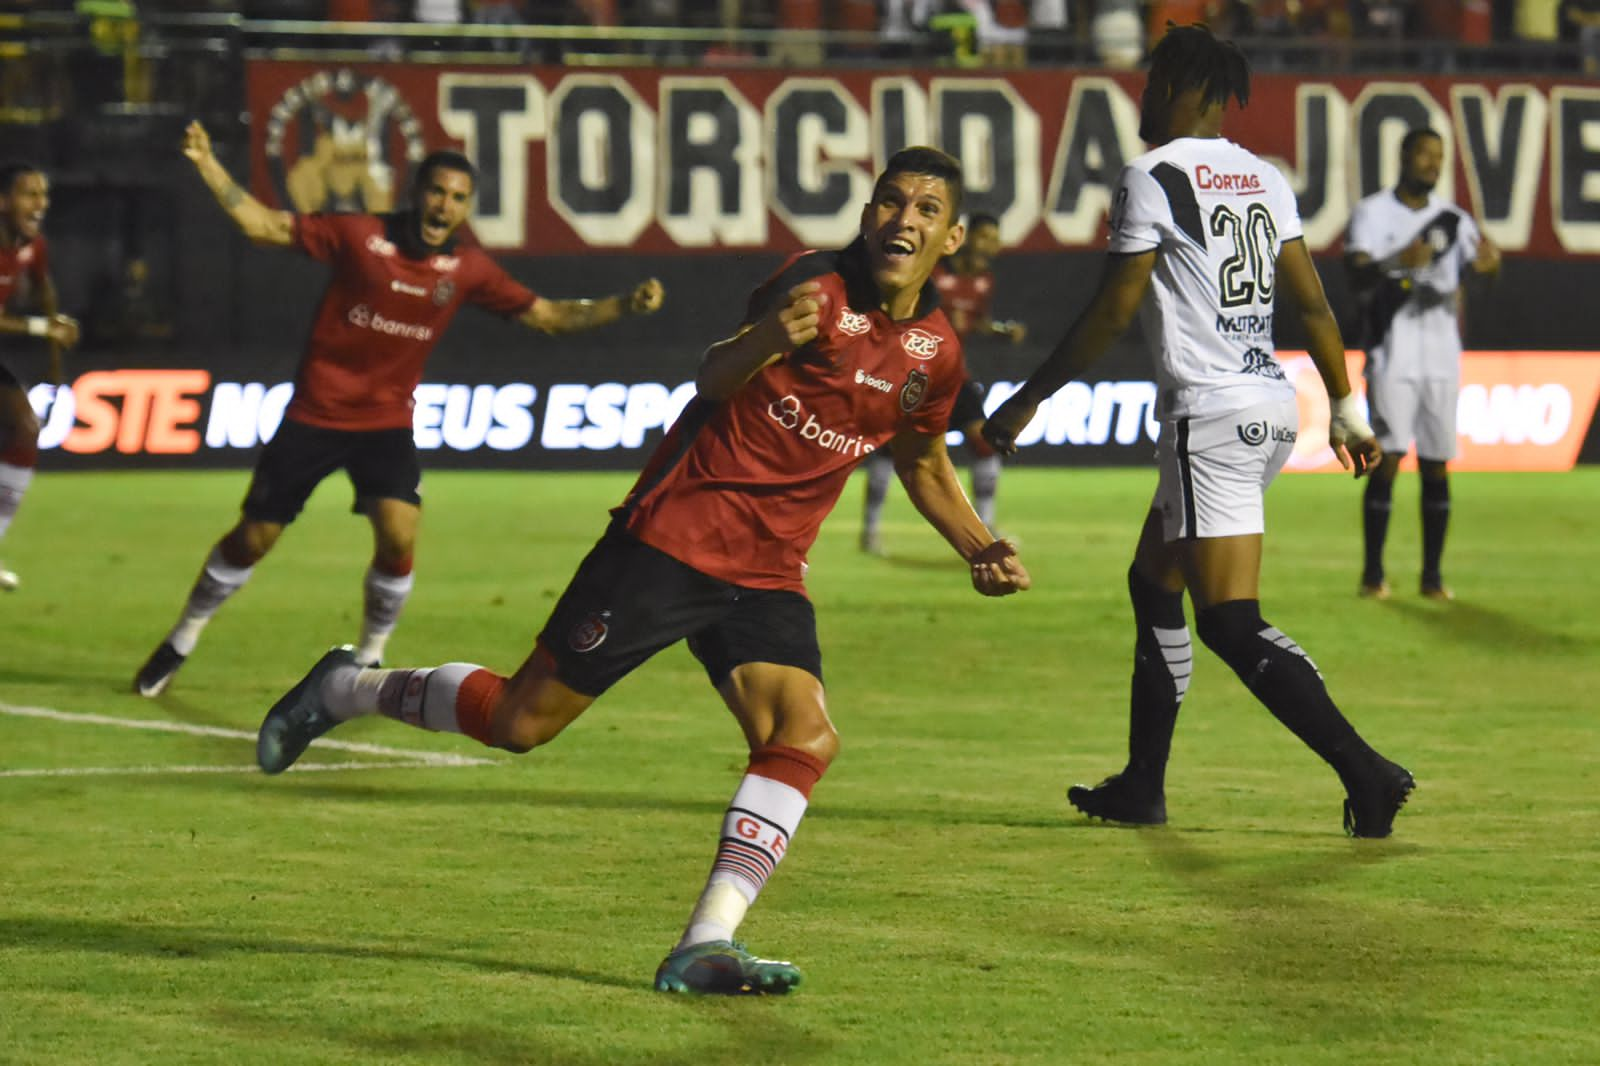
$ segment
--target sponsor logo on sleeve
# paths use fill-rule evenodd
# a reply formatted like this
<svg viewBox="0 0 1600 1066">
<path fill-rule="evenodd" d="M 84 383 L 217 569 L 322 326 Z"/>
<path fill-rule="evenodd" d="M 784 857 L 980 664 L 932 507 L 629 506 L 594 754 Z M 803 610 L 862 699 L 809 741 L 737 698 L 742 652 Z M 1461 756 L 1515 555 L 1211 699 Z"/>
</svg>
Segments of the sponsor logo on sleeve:
<svg viewBox="0 0 1600 1066">
<path fill-rule="evenodd" d="M 848 335 L 857 336 L 870 332 L 871 325 L 868 316 L 845 307 L 840 310 L 838 321 L 838 327 L 840 331 Z"/>
<path fill-rule="evenodd" d="M 927 374 L 920 369 L 915 368 L 910 371 L 907 380 L 900 393 L 899 402 L 903 411 L 909 413 L 915 410 L 920 404 L 925 394 L 929 379 Z"/>
<path fill-rule="evenodd" d="M 902 334 L 902 345 L 906 352 L 914 358 L 925 361 L 933 359 L 938 353 L 939 344 L 943 338 L 920 327 L 913 327 Z"/>
</svg>

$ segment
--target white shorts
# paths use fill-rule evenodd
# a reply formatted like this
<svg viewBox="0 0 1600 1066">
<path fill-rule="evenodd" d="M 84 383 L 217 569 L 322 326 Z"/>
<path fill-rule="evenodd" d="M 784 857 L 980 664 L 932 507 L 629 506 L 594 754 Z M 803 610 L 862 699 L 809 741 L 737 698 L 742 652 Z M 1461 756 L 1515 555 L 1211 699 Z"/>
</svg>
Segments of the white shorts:
<svg viewBox="0 0 1600 1066">
<path fill-rule="evenodd" d="M 1386 454 L 1404 456 L 1415 440 L 1419 460 L 1447 461 L 1454 459 L 1457 453 L 1456 415 L 1459 396 L 1459 382 L 1451 379 L 1387 380 L 1381 373 L 1367 376 L 1367 394 L 1372 425 L 1378 442 Z"/>
<path fill-rule="evenodd" d="M 1264 533 L 1264 491 L 1292 455 L 1298 430 L 1298 404 L 1291 396 L 1223 415 L 1163 421 L 1158 442 L 1159 479 L 1153 506 L 1161 511 L 1165 541 Z"/>
</svg>

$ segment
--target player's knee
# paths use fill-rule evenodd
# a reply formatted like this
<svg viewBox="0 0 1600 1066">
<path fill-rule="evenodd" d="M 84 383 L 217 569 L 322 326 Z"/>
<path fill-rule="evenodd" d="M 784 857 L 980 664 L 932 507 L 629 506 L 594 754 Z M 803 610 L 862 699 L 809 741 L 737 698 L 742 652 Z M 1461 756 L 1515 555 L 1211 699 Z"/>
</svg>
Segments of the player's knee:
<svg viewBox="0 0 1600 1066">
<path fill-rule="evenodd" d="M 1258 600 L 1236 600 L 1214 605 L 1197 612 L 1195 629 L 1202 642 L 1240 676 L 1245 677 L 1252 673 L 1260 659 L 1260 635 L 1266 625 L 1260 614 Z"/>
</svg>

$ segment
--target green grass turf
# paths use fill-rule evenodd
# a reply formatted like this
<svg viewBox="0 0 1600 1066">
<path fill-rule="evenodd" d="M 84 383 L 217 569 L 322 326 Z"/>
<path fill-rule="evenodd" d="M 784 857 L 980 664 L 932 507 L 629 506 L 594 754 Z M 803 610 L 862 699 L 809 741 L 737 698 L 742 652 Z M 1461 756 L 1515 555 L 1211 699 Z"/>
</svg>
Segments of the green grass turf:
<svg viewBox="0 0 1600 1066">
<path fill-rule="evenodd" d="M 1338 782 L 1202 651 L 1176 738 L 1166 830 L 1130 831 L 1090 824 L 1065 806 L 1063 788 L 1120 767 L 1131 634 L 1122 576 L 1154 479 L 1149 471 L 1017 469 L 1002 482 L 1002 525 L 1020 537 L 1036 590 L 987 602 L 898 494 L 890 505 L 887 560 L 856 553 L 857 483 L 813 550 L 811 580 L 843 753 L 744 932 L 755 950 L 800 962 L 807 981 L 786 1001 L 687 1001 L 653 994 L 648 982 L 703 883 L 721 814 L 745 761 L 737 732 L 687 651 L 673 648 L 624 681 L 551 747 L 485 767 L 360 769 L 268 778 L 249 772 L 0 777 L 0 1061 L 26 1063 L 1177 1063 L 1600 1063 L 1600 871 L 1596 726 L 1600 474 L 1458 475 L 1447 574 L 1461 598 L 1447 607 L 1416 598 L 1416 479 L 1400 482 L 1390 554 L 1394 601 L 1357 600 L 1358 487 L 1341 478 L 1284 477 L 1270 493 L 1263 613 L 1313 654 L 1346 712 L 1374 744 L 1412 769 L 1421 783 L 1390 841 L 1348 841 L 1340 834 Z M 208 547 L 232 520 L 244 474 L 43 475 L 2 547 L 25 587 L 0 599 L 0 704 L 247 730 L 328 644 L 354 639 L 369 534 L 332 481 L 212 627 L 167 697 L 147 702 L 128 693 L 129 678 L 171 622 Z M 414 598 L 388 656 L 394 665 L 466 660 L 512 670 L 628 480 L 620 475 L 432 474 Z M 249 742 L 0 714 L 0 770 L 249 766 Z M 363 720 L 334 737 L 410 749 L 486 754 L 471 742 Z M 313 749 L 307 761 L 385 760 Z"/>
</svg>

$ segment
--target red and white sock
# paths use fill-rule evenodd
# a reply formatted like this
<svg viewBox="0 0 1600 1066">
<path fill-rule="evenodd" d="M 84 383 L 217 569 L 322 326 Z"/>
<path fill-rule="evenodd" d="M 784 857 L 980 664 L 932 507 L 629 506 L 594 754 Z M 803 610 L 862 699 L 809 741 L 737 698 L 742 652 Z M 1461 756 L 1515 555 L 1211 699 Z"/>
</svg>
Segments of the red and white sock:
<svg viewBox="0 0 1600 1066">
<path fill-rule="evenodd" d="M 452 663 L 429 669 L 344 669 L 332 671 L 324 681 L 323 698 L 328 711 L 339 721 L 376 713 L 427 730 L 465 735 L 490 745 L 492 712 L 507 679 L 475 664 Z"/>
<path fill-rule="evenodd" d="M 253 566 L 237 566 L 228 561 L 220 542 L 212 551 L 196 580 L 179 620 L 169 634 L 167 640 L 179 654 L 187 656 L 192 652 L 204 627 L 225 602 L 247 582 L 253 571 Z"/>
<path fill-rule="evenodd" d="M 33 478 L 37 453 L 35 449 L 26 449 L 15 446 L 0 453 L 0 537 L 3 537 L 19 508 L 23 497 Z"/>
<path fill-rule="evenodd" d="M 414 586 L 413 562 L 408 556 L 397 565 L 381 566 L 375 559 L 365 574 L 363 590 L 364 608 L 362 630 L 354 653 L 357 664 L 370 665 L 381 662 L 387 641 L 397 625 L 400 614 Z"/>
<path fill-rule="evenodd" d="M 749 767 L 725 814 L 720 842 L 710 876 L 677 948 L 718 940 L 730 940 L 747 911 L 783 857 L 807 807 L 811 791 L 828 766 L 805 751 L 774 744 L 753 752 Z"/>
</svg>

